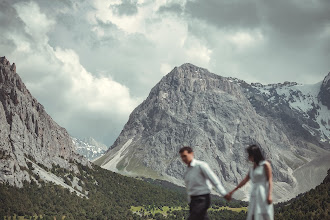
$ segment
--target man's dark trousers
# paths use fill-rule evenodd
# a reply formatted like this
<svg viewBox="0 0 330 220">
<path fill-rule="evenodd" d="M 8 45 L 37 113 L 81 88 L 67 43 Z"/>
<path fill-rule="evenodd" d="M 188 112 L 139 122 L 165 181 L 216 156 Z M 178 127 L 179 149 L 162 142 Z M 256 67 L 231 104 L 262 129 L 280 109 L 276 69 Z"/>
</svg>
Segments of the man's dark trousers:
<svg viewBox="0 0 330 220">
<path fill-rule="evenodd" d="M 191 196 L 190 209 L 190 216 L 189 214 L 188 220 L 208 220 L 207 210 L 210 206 L 210 194 L 205 194 L 207 195 Z"/>
</svg>

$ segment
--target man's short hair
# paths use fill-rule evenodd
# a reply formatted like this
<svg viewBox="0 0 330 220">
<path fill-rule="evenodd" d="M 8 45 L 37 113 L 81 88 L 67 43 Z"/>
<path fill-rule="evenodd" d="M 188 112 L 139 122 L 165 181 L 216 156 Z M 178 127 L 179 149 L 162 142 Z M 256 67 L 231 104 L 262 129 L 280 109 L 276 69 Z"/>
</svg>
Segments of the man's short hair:
<svg viewBox="0 0 330 220">
<path fill-rule="evenodd" d="M 182 152 L 187 151 L 188 153 L 192 153 L 193 151 L 193 149 L 192 148 L 188 146 L 186 146 L 182 147 L 179 151 L 179 153 L 184 153 Z"/>
</svg>

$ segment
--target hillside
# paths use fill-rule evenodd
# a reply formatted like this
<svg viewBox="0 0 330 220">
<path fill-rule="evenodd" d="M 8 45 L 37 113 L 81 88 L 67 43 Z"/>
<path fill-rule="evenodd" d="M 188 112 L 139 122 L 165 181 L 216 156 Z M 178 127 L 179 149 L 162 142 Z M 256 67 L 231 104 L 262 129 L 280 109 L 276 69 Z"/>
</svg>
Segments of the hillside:
<svg viewBox="0 0 330 220">
<path fill-rule="evenodd" d="M 92 169 L 86 166 L 78 165 L 80 174 L 76 176 L 84 182 L 82 192 L 88 193 L 88 197 L 81 197 L 65 188 L 55 184 L 42 181 L 39 181 L 39 185 L 33 181 L 30 183 L 25 182 L 23 187 L 19 188 L 5 184 L 0 184 L 0 218 L 17 215 L 29 217 L 38 215 L 43 217 L 43 219 L 60 219 L 64 216 L 68 219 L 116 219 L 120 220 L 125 219 L 179 219 L 186 218 L 188 214 L 187 207 L 186 195 L 185 191 L 180 189 L 170 183 L 161 182 L 150 180 L 147 182 L 120 175 L 93 165 Z M 174 208 L 172 212 L 167 213 L 167 216 L 160 214 L 154 216 L 150 214 L 145 216 L 140 216 L 130 211 L 131 207 L 144 207 L 147 209 L 161 209 L 166 206 Z M 209 212 L 213 219 L 245 219 L 245 212 L 239 212 L 227 210 Z M 224 199 L 213 196 L 212 203 L 214 208 L 218 207 L 227 206 L 235 208 L 246 207 L 246 203 L 238 201 L 226 202 Z M 53 169 L 48 171 L 64 178 L 67 173 L 64 169 L 57 167 L 53 167 Z M 68 182 L 71 178 L 75 178 L 73 173 L 69 173 Z M 174 211 L 175 207 L 179 207 L 186 210 Z"/>
<path fill-rule="evenodd" d="M 330 219 L 330 170 L 328 170 L 328 174 L 320 185 L 309 191 L 287 202 L 282 203 L 275 205 L 276 215 L 276 219 L 281 220 L 285 220 L 289 219 L 296 220 L 325 220 Z"/>
</svg>

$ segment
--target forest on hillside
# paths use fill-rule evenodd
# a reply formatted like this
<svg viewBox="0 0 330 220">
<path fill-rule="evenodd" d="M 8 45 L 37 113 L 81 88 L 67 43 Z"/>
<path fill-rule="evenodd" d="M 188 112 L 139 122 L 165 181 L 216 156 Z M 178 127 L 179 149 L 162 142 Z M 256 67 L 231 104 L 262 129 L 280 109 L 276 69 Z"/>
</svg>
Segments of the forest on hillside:
<svg viewBox="0 0 330 220">
<path fill-rule="evenodd" d="M 188 209 L 185 189 L 165 181 L 148 179 L 143 178 L 139 179 L 128 177 L 106 170 L 94 165 L 90 168 L 79 165 L 80 173 L 77 177 L 81 179 L 84 186 L 83 191 L 88 193 L 88 198 L 82 198 L 63 187 L 39 180 L 41 184 L 40 186 L 35 182 L 28 183 L 26 182 L 22 188 L 18 188 L 4 184 L 0 184 L 0 217 L 3 219 L 10 216 L 25 216 L 25 220 L 33 216 L 40 216 L 32 219 L 63 219 L 102 219 L 185 219 L 188 215 Z M 301 220 L 321 220 L 330 219 L 330 169 L 328 175 L 320 185 L 306 193 L 299 195 L 298 197 L 286 202 L 275 205 L 275 219 L 280 220 L 284 219 Z M 242 220 L 246 218 L 246 212 L 242 209 L 241 211 L 223 210 L 218 209 L 221 207 L 242 208 L 247 207 L 248 203 L 235 200 L 228 202 L 221 198 L 216 196 L 212 196 L 212 205 L 208 212 L 210 219 L 225 219 Z M 73 178 L 71 174 L 67 175 L 67 171 L 55 166 L 50 171 L 65 179 Z M 163 207 L 172 207 L 173 210 L 160 213 L 155 213 L 151 214 L 151 209 L 163 210 Z M 144 207 L 148 211 L 132 212 L 131 207 Z"/>
<path fill-rule="evenodd" d="M 81 179 L 84 184 L 83 192 L 88 192 L 88 198 L 82 198 L 66 189 L 60 186 L 40 180 L 41 187 L 35 182 L 25 183 L 23 188 L 18 188 L 4 184 L 0 184 L 0 218 L 16 215 L 30 217 L 35 215 L 42 216 L 42 219 L 62 219 L 63 215 L 67 219 L 150 219 L 151 217 L 155 219 L 178 219 L 185 218 L 188 214 L 187 210 L 175 211 L 169 213 L 165 216 L 160 214 L 153 216 L 141 216 L 130 211 L 131 206 L 151 206 L 160 208 L 164 206 L 179 207 L 187 207 L 186 195 L 185 192 L 172 186 L 167 188 L 164 183 L 148 182 L 125 176 L 103 169 L 97 166 L 93 166 L 92 169 L 79 165 L 80 173 L 77 177 Z M 233 216 L 237 219 L 244 219 L 245 212 L 240 213 L 227 210 L 210 213 L 214 218 L 231 219 L 224 216 Z M 227 203 L 224 199 L 214 197 L 213 204 L 217 206 L 241 207 L 246 206 L 246 202 L 235 201 Z M 73 176 L 65 174 L 66 171 L 58 167 L 54 166 L 51 172 L 66 179 Z M 242 218 L 235 217 L 242 216 Z M 65 182 L 70 183 L 70 181 Z"/>
</svg>

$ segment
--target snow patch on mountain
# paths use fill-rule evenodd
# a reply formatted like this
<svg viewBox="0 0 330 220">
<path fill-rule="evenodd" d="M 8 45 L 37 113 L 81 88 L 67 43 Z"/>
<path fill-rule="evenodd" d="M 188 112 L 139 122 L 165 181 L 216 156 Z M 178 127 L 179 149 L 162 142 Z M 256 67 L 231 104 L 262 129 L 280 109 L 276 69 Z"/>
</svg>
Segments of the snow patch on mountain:
<svg viewBox="0 0 330 220">
<path fill-rule="evenodd" d="M 113 158 L 107 163 L 105 165 L 101 166 L 102 168 L 110 170 L 116 172 L 118 172 L 117 165 L 123 158 L 126 154 L 124 153 L 128 147 L 129 147 L 133 140 L 133 138 L 130 138 L 120 149 L 120 150 L 115 153 Z"/>
<path fill-rule="evenodd" d="M 258 85 L 251 84 L 253 88 L 257 89 L 262 95 L 266 97 L 268 102 L 274 105 L 276 105 L 281 102 L 285 102 L 288 103 L 290 108 L 299 112 L 303 115 L 304 118 L 309 119 L 317 123 L 317 127 L 311 127 L 310 125 L 304 124 L 303 127 L 307 130 L 314 136 L 319 135 L 320 141 L 325 142 L 330 142 L 330 112 L 327 107 L 322 104 L 318 99 L 318 96 L 322 82 L 314 84 L 300 84 L 294 83 L 274 84 L 262 86 Z"/>
<path fill-rule="evenodd" d="M 32 172 L 39 176 L 41 179 L 47 182 L 51 182 L 61 186 L 70 190 L 70 192 L 74 192 L 77 193 L 78 196 L 82 197 L 86 197 L 86 195 L 82 193 L 65 183 L 65 181 L 61 178 L 57 176 L 52 173 L 45 170 L 36 164 L 32 161 L 27 159 L 32 165 L 33 169 Z M 78 185 L 78 180 L 75 180 L 76 183 L 74 184 L 76 187 L 76 188 L 81 190 L 82 188 L 82 187 Z M 77 179 L 76 177 L 75 179 Z"/>
<path fill-rule="evenodd" d="M 73 143 L 76 147 L 76 152 L 81 155 L 85 156 L 87 158 L 91 161 L 96 158 L 104 154 L 108 148 L 107 146 L 103 144 L 98 142 L 92 138 L 86 138 L 82 140 L 77 138 L 72 138 L 72 141 Z"/>
</svg>

